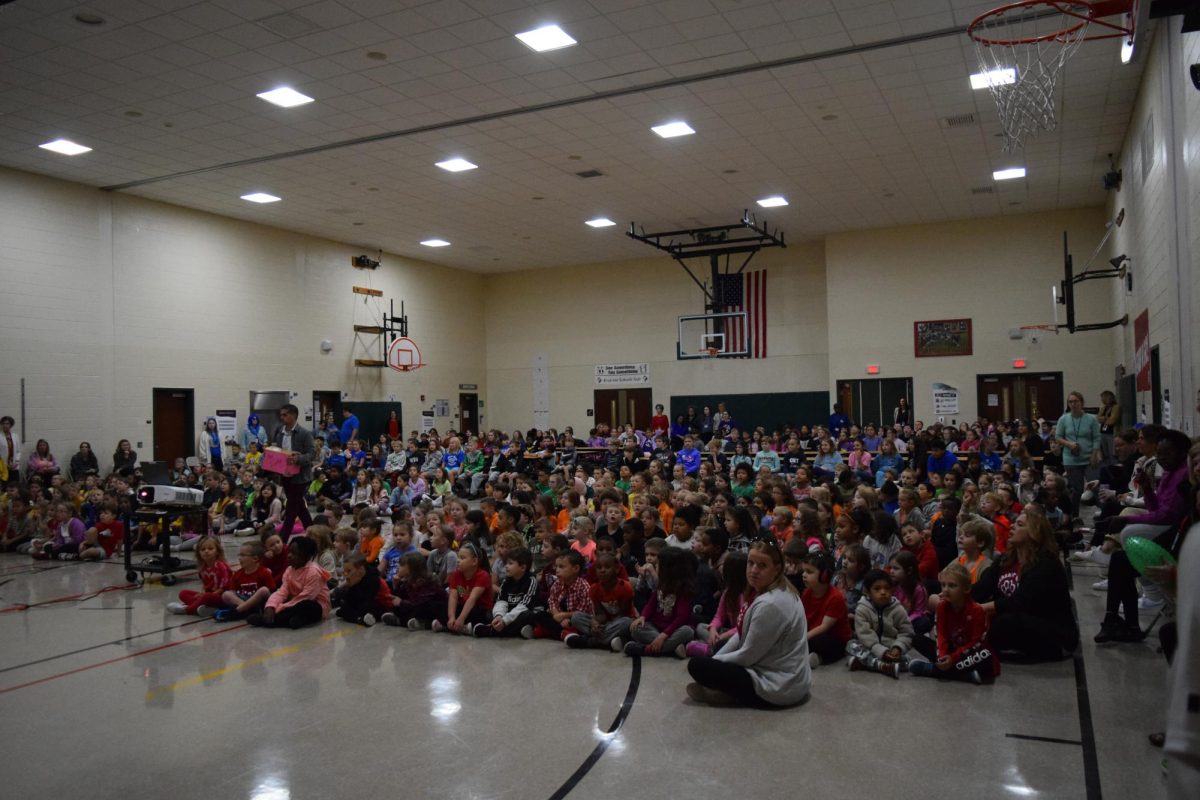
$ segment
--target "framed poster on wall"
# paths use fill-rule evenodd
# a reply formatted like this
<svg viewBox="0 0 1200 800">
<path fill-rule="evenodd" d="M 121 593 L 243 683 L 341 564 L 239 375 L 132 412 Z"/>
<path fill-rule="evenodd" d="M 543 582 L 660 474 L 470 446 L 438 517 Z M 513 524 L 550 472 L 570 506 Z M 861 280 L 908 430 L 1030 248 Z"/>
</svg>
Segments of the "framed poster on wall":
<svg viewBox="0 0 1200 800">
<path fill-rule="evenodd" d="M 914 357 L 971 356 L 973 352 L 972 337 L 972 320 L 967 318 L 958 319 L 923 321 L 914 321 Z"/>
</svg>

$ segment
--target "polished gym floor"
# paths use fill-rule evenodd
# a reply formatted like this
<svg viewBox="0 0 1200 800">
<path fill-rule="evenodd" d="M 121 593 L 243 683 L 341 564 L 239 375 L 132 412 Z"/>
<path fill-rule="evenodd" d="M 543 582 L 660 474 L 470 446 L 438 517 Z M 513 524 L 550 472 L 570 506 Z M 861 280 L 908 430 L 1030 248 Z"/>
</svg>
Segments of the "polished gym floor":
<svg viewBox="0 0 1200 800">
<path fill-rule="evenodd" d="M 487 641 L 377 626 L 369 629 L 332 620 L 302 631 L 262 630 L 172 615 L 163 608 L 179 589 L 198 586 L 185 572 L 171 589 L 155 580 L 128 589 L 120 563 L 41 562 L 0 555 L 0 796 L 9 799 L 166 797 L 212 800 L 386 796 L 455 798 L 768 797 L 783 792 L 819 797 L 960 798 L 1165 797 L 1160 751 L 1149 745 L 1146 734 L 1161 729 L 1165 668 L 1155 635 L 1142 644 L 1099 647 L 1090 642 L 1102 614 L 1102 596 L 1090 589 L 1097 572 L 1091 565 L 1074 567 L 1075 596 L 1083 630 L 1082 658 L 1051 665 L 1007 665 L 995 686 L 945 685 L 925 679 L 848 672 L 843 663 L 817 669 L 811 699 L 799 708 L 772 712 L 698 706 L 685 698 L 685 664 L 672 658 L 637 660 L 600 651 L 573 652 L 553 642 Z"/>
</svg>

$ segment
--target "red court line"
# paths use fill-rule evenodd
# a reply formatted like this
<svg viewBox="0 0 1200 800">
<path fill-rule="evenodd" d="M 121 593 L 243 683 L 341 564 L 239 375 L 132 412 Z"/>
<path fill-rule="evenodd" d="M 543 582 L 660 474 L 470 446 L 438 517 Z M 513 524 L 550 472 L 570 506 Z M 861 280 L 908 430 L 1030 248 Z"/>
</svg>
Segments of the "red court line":
<svg viewBox="0 0 1200 800">
<path fill-rule="evenodd" d="M 163 650 L 186 643 L 248 627 L 247 623 L 242 623 L 207 633 L 172 642 L 167 643 L 96 663 L 9 687 L 0 688 L 0 694 L 30 687 L 122 661 Z"/>
</svg>

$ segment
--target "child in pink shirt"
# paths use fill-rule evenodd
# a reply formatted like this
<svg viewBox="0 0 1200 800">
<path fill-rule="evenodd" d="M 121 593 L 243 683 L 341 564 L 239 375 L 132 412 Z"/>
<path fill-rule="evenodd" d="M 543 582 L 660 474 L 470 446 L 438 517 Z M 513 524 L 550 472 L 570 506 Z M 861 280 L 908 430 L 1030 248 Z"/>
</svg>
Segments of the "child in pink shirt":
<svg viewBox="0 0 1200 800">
<path fill-rule="evenodd" d="M 288 627 L 296 629 L 321 621 L 330 614 L 330 597 L 327 582 L 330 575 L 315 562 L 317 546 L 315 541 L 308 537 L 300 536 L 294 538 L 289 545 L 287 555 L 289 565 L 283 574 L 280 587 L 268 598 L 265 609 L 260 613 L 251 614 L 246 621 L 252 625 L 266 627 Z"/>
</svg>

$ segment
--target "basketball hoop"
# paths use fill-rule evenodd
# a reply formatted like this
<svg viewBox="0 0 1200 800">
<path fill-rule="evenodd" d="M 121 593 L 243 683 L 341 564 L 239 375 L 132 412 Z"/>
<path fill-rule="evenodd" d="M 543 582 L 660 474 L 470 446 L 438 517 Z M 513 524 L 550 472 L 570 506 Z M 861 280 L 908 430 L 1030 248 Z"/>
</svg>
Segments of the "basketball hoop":
<svg viewBox="0 0 1200 800">
<path fill-rule="evenodd" d="M 716 357 L 718 353 L 718 349 L 714 347 L 710 347 L 705 350 L 706 358 L 712 358 Z"/>
<path fill-rule="evenodd" d="M 1132 39 L 1135 30 L 1138 0 L 1105 0 L 1101 2 L 1085 2 L 1081 0 L 1021 0 L 991 10 L 975 18 L 967 27 L 967 33 L 974 42 L 980 71 L 995 102 L 1005 137 L 1004 152 L 1022 147 L 1024 138 L 1056 127 L 1056 88 L 1058 76 L 1065 64 L 1084 41 L 1123 37 Z M 1102 19 L 1124 14 L 1124 25 Z"/>
<path fill-rule="evenodd" d="M 1025 331 L 1043 331 L 1053 333 L 1058 336 L 1059 326 L 1051 324 L 1039 324 L 1035 325 L 1026 325 L 1020 326 L 1020 330 Z"/>
<path fill-rule="evenodd" d="M 406 373 L 420 368 L 425 365 L 418 347 L 414 341 L 406 337 L 397 337 L 391 344 L 388 349 L 386 364 L 393 370 Z"/>
</svg>

